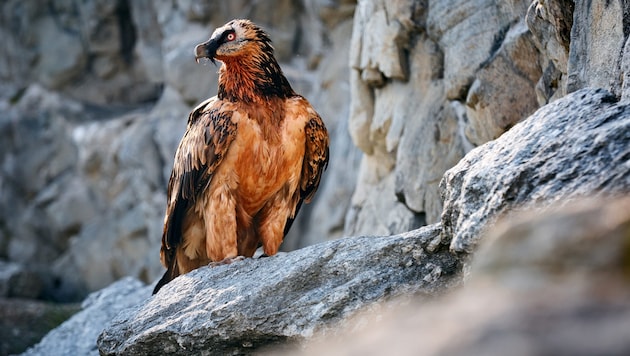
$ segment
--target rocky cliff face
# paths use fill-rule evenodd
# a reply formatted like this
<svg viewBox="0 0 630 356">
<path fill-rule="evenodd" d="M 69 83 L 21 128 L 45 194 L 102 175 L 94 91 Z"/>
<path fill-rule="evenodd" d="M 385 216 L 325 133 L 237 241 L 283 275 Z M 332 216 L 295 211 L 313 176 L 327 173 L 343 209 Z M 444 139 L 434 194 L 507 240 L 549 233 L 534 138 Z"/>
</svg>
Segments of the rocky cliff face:
<svg viewBox="0 0 630 356">
<path fill-rule="evenodd" d="M 163 352 L 178 355 L 194 353 L 223 354 L 247 354 L 324 338 L 328 341 L 344 327 L 347 337 L 313 354 L 347 354 L 340 351 L 395 348 L 406 354 L 441 354 L 450 349 L 462 354 L 469 347 L 492 350 L 503 340 L 519 350 L 576 350 L 587 344 L 599 353 L 627 353 L 628 296 L 627 279 L 630 167 L 626 164 L 630 155 L 630 106 L 614 102 L 616 97 L 604 90 L 583 89 L 541 109 L 496 140 L 472 151 L 445 175 L 439 189 L 446 202 L 441 222 L 399 235 L 346 238 L 263 259 L 253 259 L 219 267 L 203 267 L 172 281 L 155 296 L 150 296 L 150 287 L 141 288 L 133 278 L 110 286 L 87 300 L 100 300 L 97 308 L 89 304 L 26 354 L 35 355 L 72 353 L 85 354 L 97 351 L 85 339 L 95 340 L 104 319 L 111 320 L 97 338 L 101 355 L 150 355 Z M 487 246 L 479 256 L 468 254 L 485 237 Z M 591 146 L 579 141 L 585 132 L 596 138 Z M 530 211 L 525 218 L 514 218 L 515 207 Z M 360 313 L 387 323 L 361 319 L 351 322 Z M 462 282 L 465 269 L 471 282 L 453 291 Z M 503 227 L 486 236 L 502 216 Z M 560 333 L 565 337 L 554 342 L 545 336 Z M 110 310 L 129 307 L 112 319 Z M 609 162 L 607 174 L 601 174 L 600 163 Z M 540 176 L 531 176 L 532 166 L 540 166 Z M 599 326 L 616 331 L 606 333 L 596 332 Z M 353 332 L 367 329 L 365 336 L 356 336 Z M 563 134 L 547 136 L 565 126 Z M 90 330 L 85 336 L 73 336 L 84 330 Z M 502 332 L 508 333 L 512 338 L 501 339 Z M 403 329 L 396 320 L 405 320 Z"/>
<path fill-rule="evenodd" d="M 228 19 L 247 16 L 269 29 L 288 79 L 319 110 L 333 136 L 331 161 L 316 201 L 304 210 L 284 245 L 289 250 L 341 236 L 380 235 L 329 242 L 268 260 L 197 271 L 172 283 L 163 294 L 150 299 L 138 280 L 128 279 L 92 297 L 83 312 L 49 335 L 31 354 L 44 354 L 58 344 L 63 352 L 96 353 L 95 337 L 118 310 L 130 306 L 100 335 L 99 346 L 102 354 L 154 354 L 158 349 L 181 353 L 223 345 L 221 352 L 244 352 L 288 341 L 303 341 L 342 323 L 359 309 L 381 310 L 381 302 L 406 294 L 436 295 L 459 283 L 474 261 L 476 249 L 497 221 L 512 211 L 556 204 L 567 206 L 584 197 L 599 195 L 593 216 L 609 215 L 606 205 L 611 196 L 628 195 L 630 188 L 628 165 L 630 74 L 630 6 L 624 1 L 456 0 L 278 1 L 271 12 L 266 2 L 232 1 L 153 1 L 82 2 L 58 0 L 42 6 L 34 1 L 4 1 L 0 31 L 7 42 L 0 57 L 0 258 L 28 266 L 11 264 L 5 281 L 36 275 L 42 280 L 40 296 L 61 300 L 77 299 L 128 274 L 149 283 L 162 272 L 157 259 L 166 184 L 174 150 L 184 129 L 186 114 L 195 103 L 215 92 L 216 68 L 195 65 L 190 49 Z M 577 294 L 571 311 L 543 298 L 560 323 L 587 310 L 604 312 L 589 314 L 606 326 L 613 309 L 627 312 L 627 303 L 600 304 L 596 294 Z M 497 290 L 502 308 L 495 317 L 526 315 L 527 303 L 499 284 L 473 295 L 481 298 Z M 490 318 L 477 322 L 490 328 L 481 341 L 498 325 L 539 341 L 540 334 L 523 334 L 508 328 L 519 324 Z M 77 329 L 89 330 L 89 341 L 61 346 L 58 341 Z M 268 299 L 285 301 L 270 305 L 252 321 L 236 311 L 263 305 Z M 610 244 L 595 243 L 593 249 L 626 251 L 627 241 L 612 238 Z M 549 223 L 532 220 L 528 229 L 544 226 L 543 235 L 565 241 Z M 610 255 L 615 278 L 622 278 L 626 255 Z M 493 257 L 494 268 L 504 267 L 515 251 Z M 523 237 L 534 249 L 547 246 L 533 233 Z M 598 273 L 575 276 L 568 272 L 566 282 L 589 281 Z M 596 236 L 616 236 L 617 227 L 604 227 Z M 235 288 L 241 282 L 257 292 L 250 297 Z M 578 287 L 596 291 L 608 285 L 579 283 Z M 454 307 L 465 311 L 466 292 Z M 206 295 L 203 308 L 195 303 L 198 293 Z M 583 258 L 580 250 L 558 259 Z M 624 288 L 610 290 L 613 296 L 628 295 Z M 288 321 L 284 308 L 302 317 Z M 416 333 L 427 333 L 421 318 Z M 457 315 L 445 314 L 444 325 Z M 2 291 L 21 290 L 0 285 Z"/>
<path fill-rule="evenodd" d="M 332 137 L 332 158 L 316 202 L 304 208 L 284 248 L 292 249 L 341 235 L 356 175 L 359 153 L 348 138 L 347 123 L 349 93 L 347 60 L 354 5 L 353 1 L 278 1 L 270 12 L 266 4 L 244 1 L 98 1 L 86 3 L 60 0 L 42 4 L 36 1 L 7 1 L 2 4 L 0 31 L 6 40 L 0 51 L 0 138 L 0 258 L 28 265 L 28 269 L 41 276 L 41 296 L 58 300 L 80 300 L 87 292 L 99 289 L 124 276 L 131 275 L 149 282 L 162 273 L 158 258 L 166 188 L 175 149 L 184 130 L 188 113 L 198 102 L 216 93 L 217 67 L 197 65 L 192 55 L 194 45 L 208 38 L 214 29 L 233 18 L 248 17 L 268 29 L 285 72 L 297 91 L 309 98 L 326 122 Z"/>
<path fill-rule="evenodd" d="M 354 142 L 364 152 L 360 174 L 346 225 L 346 235 L 375 231 L 384 234 L 401 232 L 415 226 L 439 221 L 442 206 L 437 187 L 440 176 L 473 147 L 494 139 L 545 104 L 581 88 L 598 87 L 608 89 L 618 98 L 627 98 L 627 54 L 625 44 L 628 38 L 627 19 L 628 5 L 624 2 L 522 1 L 408 1 L 393 2 L 381 1 L 360 1 L 356 9 L 350 61 L 352 97 L 350 119 L 350 131 Z"/>
<path fill-rule="evenodd" d="M 348 217 L 347 235 L 375 231 L 384 234 L 396 233 L 439 220 L 442 206 L 438 192 L 438 183 L 443 173 L 473 147 L 493 139 L 530 114 L 538 107 L 535 92 L 536 83 L 542 75 L 541 55 L 524 21 L 529 1 L 508 2 L 488 0 L 479 2 L 461 1 L 360 1 L 355 14 L 351 59 L 351 85 L 353 92 L 350 120 L 350 129 L 353 140 L 364 152 L 361 172 Z M 377 37 L 370 28 L 382 28 Z"/>
</svg>

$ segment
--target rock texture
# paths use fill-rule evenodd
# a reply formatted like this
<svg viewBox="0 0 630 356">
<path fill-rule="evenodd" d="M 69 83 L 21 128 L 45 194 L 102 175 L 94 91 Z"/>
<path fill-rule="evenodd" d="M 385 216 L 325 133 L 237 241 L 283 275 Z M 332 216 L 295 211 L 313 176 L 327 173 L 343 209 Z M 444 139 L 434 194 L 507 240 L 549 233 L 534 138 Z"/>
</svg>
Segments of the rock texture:
<svg viewBox="0 0 630 356">
<path fill-rule="evenodd" d="M 549 104 L 497 139 L 469 152 L 460 163 L 446 173 L 441 184 L 445 205 L 441 223 L 412 232 L 418 241 L 402 237 L 345 239 L 326 245 L 318 245 L 266 260 L 251 260 L 219 268 L 199 270 L 183 277 L 155 298 L 120 316 L 101 336 L 100 347 L 104 354 L 138 353 L 147 355 L 160 349 L 175 353 L 204 350 L 217 353 L 252 351 L 260 346 L 302 340 L 327 327 L 328 323 L 343 320 L 357 309 L 372 309 L 375 302 L 398 293 L 397 287 L 408 293 L 415 289 L 430 295 L 444 290 L 443 282 L 452 283 L 451 266 L 454 261 L 470 262 L 469 255 L 500 216 L 508 212 L 575 200 L 580 197 L 598 195 L 603 197 L 630 193 L 629 173 L 627 168 L 630 116 L 627 106 L 615 103 L 615 97 L 604 90 L 584 89 Z M 545 248 L 550 242 L 538 241 L 530 242 L 537 249 L 521 258 L 513 257 L 507 250 L 504 264 L 517 264 L 521 259 L 535 258 L 537 253 L 550 254 Z M 568 248 L 558 263 L 587 259 L 588 250 L 579 243 L 576 251 Z M 517 303 L 514 310 L 495 308 L 498 312 L 523 313 Z M 447 252 L 445 245 L 450 243 L 451 250 L 463 255 L 457 258 Z M 595 221 L 610 210 L 604 209 L 594 218 L 581 222 Z M 494 296 L 490 300 L 501 301 L 503 291 Z M 505 283 L 526 283 L 516 278 Z M 574 311 L 566 315 L 559 318 L 572 318 Z M 551 251 L 559 251 L 561 247 L 553 247 Z M 398 273 L 407 276 L 399 280 Z M 396 247 L 401 242 L 407 247 Z M 521 251 L 514 246 L 510 251 Z M 549 230 L 550 222 L 543 225 Z M 601 258 L 597 252 L 593 258 Z"/>
<path fill-rule="evenodd" d="M 185 127 L 188 112 L 200 101 L 216 93 L 216 66 L 196 65 L 191 49 L 231 18 L 248 17 L 269 30 L 278 56 L 292 85 L 314 105 L 325 120 L 332 137 L 330 164 L 315 202 L 303 208 L 284 249 L 292 249 L 342 235 L 345 215 L 355 183 L 360 154 L 347 135 L 347 122 L 349 94 L 347 61 L 354 1 L 277 1 L 271 13 L 264 3 L 241 1 L 114 1 L 79 2 L 72 0 L 58 0 L 45 5 L 30 1 L 4 1 L 0 6 L 0 31 L 6 43 L 0 51 L 0 259 L 25 265 L 43 281 L 40 297 L 60 301 L 76 301 L 128 274 L 150 283 L 163 272 L 158 257 L 166 189 L 174 152 Z M 327 179 L 341 183 L 326 184 Z"/>
<path fill-rule="evenodd" d="M 97 292 L 90 294 L 83 302 L 81 306 L 82 310 L 45 336 L 39 343 L 22 354 L 26 356 L 49 355 L 98 355 L 96 340 L 103 327 L 119 313 L 127 308 L 138 304 L 149 297 L 151 293 L 151 288 L 135 278 L 127 277 Z"/>
<path fill-rule="evenodd" d="M 101 355 L 151 355 L 159 353 L 178 354 L 202 353 L 215 354 L 237 354 L 250 353 L 261 347 L 302 340 L 311 336 L 318 331 L 329 329 L 337 323 L 362 308 L 370 307 L 381 301 L 404 295 L 432 295 L 457 283 L 459 266 L 454 257 L 445 246 L 433 246 L 432 241 L 439 237 L 439 225 L 434 225 L 401 235 L 386 237 L 370 237 L 348 238 L 309 247 L 283 255 L 260 259 L 250 259 L 224 266 L 201 268 L 172 281 L 155 296 L 119 315 L 100 335 L 98 344 Z"/>
<path fill-rule="evenodd" d="M 500 216 L 513 211 L 554 204 L 571 208 L 580 197 L 598 195 L 603 199 L 615 194 L 627 196 L 630 191 L 627 171 L 628 107 L 614 102 L 615 96 L 602 89 L 584 89 L 549 104 L 496 140 L 469 152 L 458 165 L 446 173 L 441 185 L 446 198 L 443 221 L 401 235 L 342 239 L 263 259 L 252 259 L 214 268 L 201 268 L 171 282 L 158 294 L 121 313 L 108 325 L 99 338 L 99 351 L 104 354 L 138 354 L 207 352 L 211 354 L 249 353 L 269 347 L 294 343 L 332 333 L 355 313 L 371 311 L 381 315 L 390 308 L 381 304 L 399 297 L 422 296 L 422 304 L 460 282 L 463 276 L 462 268 L 477 263 L 469 277 L 495 270 L 489 277 L 490 282 L 506 284 L 449 297 L 445 302 L 453 307 L 419 307 L 419 315 L 406 310 L 400 313 L 422 316 L 409 321 L 415 327 L 401 334 L 405 345 L 417 345 L 411 335 L 431 335 L 432 343 L 427 352 L 447 347 L 441 340 L 457 340 L 446 332 L 444 338 L 436 337 L 435 320 L 444 326 L 472 335 L 459 351 L 471 345 L 482 351 L 494 347 L 494 330 L 508 330 L 533 345 L 548 333 L 540 333 L 535 326 L 523 331 L 518 325 L 536 325 L 552 314 L 553 327 L 567 323 L 578 328 L 571 340 L 582 336 L 581 324 L 614 328 L 627 322 L 624 314 L 615 314 L 617 304 L 598 303 L 589 293 L 556 298 L 555 293 L 572 293 L 575 288 L 600 279 L 574 266 L 586 263 L 597 272 L 601 268 L 617 268 L 627 257 L 625 247 L 628 199 L 607 206 L 600 202 L 567 212 L 545 211 L 540 222 L 519 223 L 518 219 L 506 218 L 507 223 L 516 221 L 515 229 L 501 234 L 509 237 L 507 246 L 497 243 L 493 257 L 478 257 L 470 254 Z M 583 282 L 548 292 L 547 288 L 566 270 L 568 283 Z M 548 302 L 571 301 L 565 305 L 551 304 L 541 313 L 527 314 Z M 566 339 L 558 341 L 558 350 L 573 350 Z M 535 231 L 521 239 L 517 233 L 523 229 Z M 614 236 L 608 246 L 600 236 Z M 590 319 L 589 310 L 599 311 Z M 372 320 L 358 324 L 378 324 Z M 493 306 L 479 309 L 480 304 Z M 471 321 L 462 325 L 461 318 Z"/>
<path fill-rule="evenodd" d="M 623 1 L 598 2 L 584 1 L 576 1 L 574 13 L 574 18 L 582 20 L 574 22 L 571 31 L 571 44 L 569 53 L 567 91 L 571 92 L 584 87 L 595 87 L 607 89 L 617 96 L 621 96 L 622 77 L 621 63 L 624 45 L 630 32 L 630 28 L 627 23 L 629 14 L 630 5 Z"/>
<path fill-rule="evenodd" d="M 156 72 L 146 71 L 142 59 L 135 51 L 136 41 L 145 39 L 144 34 L 150 32 L 159 37 L 159 32 L 142 26 L 151 26 L 150 22 L 134 21 L 130 1 L 94 1 L 87 4 L 63 0 L 51 2 L 44 7 L 40 2 L 32 1 L 6 1 L 2 3 L 0 32 L 6 44 L 1 50 L 0 75 L 3 82 L 25 87 L 34 82 L 40 83 L 51 89 L 58 90 L 79 99 L 102 104 L 114 102 L 123 103 L 133 103 L 157 99 L 160 91 L 160 79 L 150 77 Z M 159 41 L 151 43 L 153 51 L 159 54 Z M 146 9 L 140 16 L 151 16 L 150 9 Z"/>
<path fill-rule="evenodd" d="M 346 235 L 374 232 L 381 234 L 396 233 L 424 224 L 439 221 L 442 208 L 438 190 L 438 183 L 443 173 L 474 146 L 494 139 L 538 108 L 535 93 L 536 84 L 541 75 L 540 54 L 524 20 L 528 3 L 524 1 L 425 1 L 407 0 L 394 2 L 384 1 L 359 1 L 355 15 L 351 54 L 351 78 L 352 98 L 350 116 L 350 131 L 355 144 L 365 153 L 351 208 L 347 216 Z"/>
<path fill-rule="evenodd" d="M 196 65 L 187 52 L 230 18 L 248 17 L 268 28 L 291 85 L 308 98 L 325 119 L 332 136 L 330 165 L 315 202 L 304 208 L 284 246 L 287 250 L 342 236 L 382 236 L 343 239 L 266 259 L 196 271 L 179 279 L 154 298 L 138 279 L 128 279 L 90 299 L 84 310 L 51 334 L 30 352 L 34 354 L 96 354 L 95 337 L 122 307 L 133 307 L 117 316 L 100 338 L 101 353 L 183 353 L 213 347 L 222 352 L 259 352 L 260 347 L 303 340 L 322 332 L 330 334 L 350 316 L 364 309 L 386 311 L 380 302 L 408 294 L 436 295 L 458 282 L 478 258 L 474 253 L 496 221 L 511 211 L 562 203 L 568 208 L 583 196 L 629 195 L 629 162 L 630 6 L 624 1 L 518 0 L 358 0 L 280 0 L 273 3 L 250 1 L 90 1 L 58 0 L 47 2 L 8 0 L 0 5 L 0 204 L 0 260 L 11 262 L 2 269 L 2 292 L 58 300 L 76 300 L 129 274 L 148 284 L 162 273 L 157 257 L 167 181 L 173 154 L 191 107 L 215 92 L 216 67 Z M 564 214 L 547 212 L 542 218 L 508 231 L 490 255 L 479 253 L 479 267 L 471 267 L 471 287 L 432 307 L 423 300 L 418 319 L 407 309 L 409 329 L 386 337 L 389 345 L 422 341 L 423 353 L 501 352 L 507 347 L 525 353 L 627 353 L 627 276 L 617 273 L 626 260 L 627 241 L 587 239 L 569 227 L 554 231 L 555 224 L 572 223 Z M 614 235 L 627 226 L 612 209 L 567 213 L 602 229 L 602 236 Z M 42 283 L 25 289 L 19 284 L 36 274 Z M 542 226 L 518 240 L 518 232 Z M 627 212 L 627 202 L 610 205 Z M 244 319 L 243 308 L 250 308 L 253 318 Z"/>
<path fill-rule="evenodd" d="M 346 235 L 376 231 L 381 234 L 400 232 L 420 224 L 439 222 L 442 206 L 438 191 L 439 178 L 471 149 L 494 139 L 531 114 L 539 107 L 580 89 L 589 87 L 602 88 L 627 101 L 630 69 L 628 51 L 628 6 L 624 1 L 602 2 L 557 0 L 545 1 L 519 1 L 406 0 L 397 2 L 379 1 L 359 1 L 355 15 L 351 54 L 351 90 L 350 130 L 353 141 L 364 153 L 357 185 L 347 217 Z"/>
<path fill-rule="evenodd" d="M 50 330 L 55 328 L 75 313 L 81 309 L 78 304 L 60 304 L 30 299 L 10 297 L 12 298 L 0 298 L 0 355 L 15 355 L 23 352 L 33 345 L 40 341 Z"/>
<path fill-rule="evenodd" d="M 162 123 L 147 115 L 147 109 L 121 116 L 108 117 L 102 121 L 94 117 L 95 122 L 87 122 L 85 115 L 96 115 L 86 110 L 84 104 L 66 99 L 39 86 L 33 84 L 23 94 L 19 101 L 8 110 L 6 121 L 2 121 L 3 151 L 1 190 L 4 198 L 0 202 L 3 247 L 2 256 L 12 261 L 28 264 L 28 270 L 38 274 L 43 282 L 42 295 L 45 299 L 62 300 L 80 300 L 90 290 L 99 289 L 128 274 L 153 279 L 159 272 L 159 266 L 151 262 L 156 254 L 150 252 L 159 241 L 164 181 L 162 177 L 163 158 L 160 154 L 156 127 Z"/>
<path fill-rule="evenodd" d="M 630 192 L 630 113 L 630 106 L 617 104 L 613 95 L 605 90 L 583 89 L 547 105 L 497 139 L 473 150 L 453 168 L 446 172 L 440 186 L 444 203 L 442 216 L 443 236 L 451 241 L 451 249 L 456 252 L 473 252 L 482 232 L 502 214 L 511 210 L 545 205 L 560 201 L 568 204 L 576 198 L 585 196 L 626 194 Z"/>
<path fill-rule="evenodd" d="M 626 355 L 630 349 L 630 289 L 627 284 L 630 235 L 630 199 L 618 200 L 580 200 L 569 206 L 563 205 L 541 211 L 513 214 L 497 225 L 477 254 L 468 280 L 462 289 L 428 303 L 416 303 L 384 312 L 356 318 L 340 335 L 320 335 L 320 341 L 285 354 L 324 355 L 378 355 L 382 354 L 409 355 L 501 355 L 507 352 L 516 355 Z"/>
<path fill-rule="evenodd" d="M 543 73 L 536 86 L 536 93 L 540 106 L 566 95 L 567 89 L 567 70 L 573 20 L 573 14 L 575 6 L 574 1 L 570 0 L 533 1 L 528 9 L 526 17 L 527 25 L 531 32 L 535 43 L 542 56 L 540 61 Z M 578 22 L 584 19 L 577 18 Z"/>
</svg>

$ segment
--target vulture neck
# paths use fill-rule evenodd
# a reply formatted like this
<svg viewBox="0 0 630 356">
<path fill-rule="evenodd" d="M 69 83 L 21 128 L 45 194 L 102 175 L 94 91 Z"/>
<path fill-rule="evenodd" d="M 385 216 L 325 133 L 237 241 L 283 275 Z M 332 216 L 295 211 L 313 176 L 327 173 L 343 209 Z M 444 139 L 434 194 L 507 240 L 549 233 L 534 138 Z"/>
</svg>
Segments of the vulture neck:
<svg viewBox="0 0 630 356">
<path fill-rule="evenodd" d="M 243 56 L 223 61 L 223 64 L 219 72 L 218 87 L 218 94 L 219 99 L 232 101 L 233 102 L 264 103 L 274 98 L 285 99 L 296 95 L 275 59 L 272 55 L 264 55 L 260 56 Z"/>
</svg>

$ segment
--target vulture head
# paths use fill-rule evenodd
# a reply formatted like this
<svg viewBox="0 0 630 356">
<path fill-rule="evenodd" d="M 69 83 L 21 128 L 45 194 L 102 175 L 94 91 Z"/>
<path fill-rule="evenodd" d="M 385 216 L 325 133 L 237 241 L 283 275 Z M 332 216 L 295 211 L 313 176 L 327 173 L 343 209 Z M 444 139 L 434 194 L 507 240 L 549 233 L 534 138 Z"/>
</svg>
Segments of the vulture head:
<svg viewBox="0 0 630 356">
<path fill-rule="evenodd" d="M 208 41 L 202 43 L 197 45 L 194 50 L 195 54 L 195 59 L 198 63 L 200 58 L 209 58 L 214 64 L 217 59 L 225 63 L 231 59 L 238 59 L 247 56 L 251 56 L 262 53 L 269 55 L 273 55 L 273 51 L 269 37 L 265 32 L 251 21 L 242 19 L 239 19 L 231 21 L 215 30 Z"/>
</svg>

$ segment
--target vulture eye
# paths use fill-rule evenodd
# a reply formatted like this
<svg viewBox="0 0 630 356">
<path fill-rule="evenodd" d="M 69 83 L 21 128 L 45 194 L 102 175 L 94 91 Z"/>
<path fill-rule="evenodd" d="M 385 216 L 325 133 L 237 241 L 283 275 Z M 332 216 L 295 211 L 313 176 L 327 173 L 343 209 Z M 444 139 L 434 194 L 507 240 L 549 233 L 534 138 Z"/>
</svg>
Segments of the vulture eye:
<svg viewBox="0 0 630 356">
<path fill-rule="evenodd" d="M 228 33 L 226 37 L 227 42 L 228 41 L 232 41 L 235 40 L 236 37 L 235 33 Z"/>
</svg>

